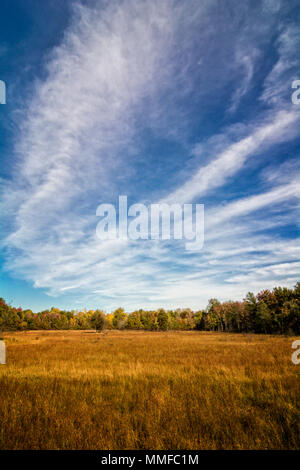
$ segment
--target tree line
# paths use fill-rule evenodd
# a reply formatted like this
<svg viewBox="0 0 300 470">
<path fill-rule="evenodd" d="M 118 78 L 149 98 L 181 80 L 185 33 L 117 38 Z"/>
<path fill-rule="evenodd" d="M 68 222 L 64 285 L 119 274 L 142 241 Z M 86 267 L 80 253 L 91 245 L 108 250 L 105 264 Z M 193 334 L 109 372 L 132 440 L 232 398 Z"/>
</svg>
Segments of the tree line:
<svg viewBox="0 0 300 470">
<path fill-rule="evenodd" d="M 300 281 L 294 288 L 276 287 L 272 290 L 263 290 L 256 295 L 250 291 L 242 301 L 231 301 L 221 302 L 216 299 L 210 299 L 206 309 L 194 311 L 188 308 L 184 309 L 180 308 L 173 310 L 160 309 L 156 310 L 146 310 L 140 309 L 127 314 L 123 308 L 116 309 L 113 313 L 106 313 L 100 309 L 79 311 L 73 310 L 69 311 L 56 308 L 35 313 L 30 310 L 25 310 L 8 305 L 4 299 L 0 298 L 0 330 L 63 330 L 71 329 L 76 330 L 95 329 L 99 331 L 106 329 L 125 329 L 161 331 L 172 330 L 195 330 L 229 332 L 293 334 L 300 335 Z"/>
</svg>

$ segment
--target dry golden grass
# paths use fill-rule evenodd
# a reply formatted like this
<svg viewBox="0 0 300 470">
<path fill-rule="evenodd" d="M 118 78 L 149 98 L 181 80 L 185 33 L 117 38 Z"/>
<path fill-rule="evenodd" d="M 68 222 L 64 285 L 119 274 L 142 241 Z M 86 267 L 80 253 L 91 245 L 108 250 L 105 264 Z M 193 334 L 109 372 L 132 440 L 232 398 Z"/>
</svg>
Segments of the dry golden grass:
<svg viewBox="0 0 300 470">
<path fill-rule="evenodd" d="M 102 335 L 86 331 L 34 331 L 5 334 L 8 364 L 0 366 L 0 448 L 5 449 L 272 449 L 300 449 L 300 367 L 291 362 L 291 344 L 294 338 L 196 332 L 160 332 L 110 331 Z"/>
</svg>

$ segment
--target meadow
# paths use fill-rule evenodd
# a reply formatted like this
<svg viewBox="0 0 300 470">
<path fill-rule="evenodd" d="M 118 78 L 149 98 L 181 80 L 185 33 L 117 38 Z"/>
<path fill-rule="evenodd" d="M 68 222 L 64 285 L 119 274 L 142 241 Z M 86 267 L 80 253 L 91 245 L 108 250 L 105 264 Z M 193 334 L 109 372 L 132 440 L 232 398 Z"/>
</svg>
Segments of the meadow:
<svg viewBox="0 0 300 470">
<path fill-rule="evenodd" d="M 96 334 L 92 331 L 40 331 L 6 332 L 4 336 L 7 348 L 7 365 L 0 365 L 0 449 L 279 449 L 300 449 L 300 367 L 291 362 L 291 345 L 295 337 L 186 331 L 180 332 L 120 331 L 114 330 Z"/>
</svg>

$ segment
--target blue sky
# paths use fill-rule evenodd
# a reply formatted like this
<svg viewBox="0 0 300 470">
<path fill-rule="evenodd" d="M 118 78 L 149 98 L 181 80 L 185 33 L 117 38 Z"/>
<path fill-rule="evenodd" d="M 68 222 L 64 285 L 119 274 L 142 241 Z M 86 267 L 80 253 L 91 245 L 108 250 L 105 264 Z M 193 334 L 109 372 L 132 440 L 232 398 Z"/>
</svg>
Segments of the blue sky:
<svg viewBox="0 0 300 470">
<path fill-rule="evenodd" d="M 0 78 L 7 84 L 7 105 L 0 105 L 1 201 L 1 296 L 14 305 L 38 310 L 55 306 L 63 308 L 103 308 L 109 310 L 122 306 L 129 310 L 136 308 L 179 307 L 204 308 L 209 298 L 242 299 L 246 293 L 280 285 L 293 286 L 299 278 L 299 106 L 291 104 L 292 81 L 300 78 L 299 2 L 278 0 L 245 1 L 141 0 L 113 1 L 72 1 L 2 0 L 0 20 Z M 158 202 L 197 203 L 205 205 L 205 241 L 203 249 L 197 252 L 186 252 L 184 241 L 102 241 L 96 238 L 96 207 L 102 203 L 116 203 L 121 194 L 128 195 L 129 204 Z"/>
</svg>

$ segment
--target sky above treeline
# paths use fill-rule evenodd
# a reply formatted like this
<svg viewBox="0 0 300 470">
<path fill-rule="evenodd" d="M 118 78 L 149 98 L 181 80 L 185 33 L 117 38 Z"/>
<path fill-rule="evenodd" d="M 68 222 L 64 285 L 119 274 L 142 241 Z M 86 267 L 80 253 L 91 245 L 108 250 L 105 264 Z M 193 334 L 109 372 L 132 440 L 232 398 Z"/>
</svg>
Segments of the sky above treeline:
<svg viewBox="0 0 300 470">
<path fill-rule="evenodd" d="M 104 1 L 2 0 L 0 20 L 0 80 L 6 81 L 7 105 L 0 105 L 1 201 L 1 296 L 13 305 L 40 310 L 53 306 L 72 309 L 99 308 L 110 310 L 120 306 L 130 310 L 137 308 L 180 307 L 203 308 L 213 296 L 221 300 L 242 299 L 246 293 L 280 285 L 291 287 L 299 280 L 299 149 L 300 139 L 299 106 L 292 103 L 292 82 L 300 77 L 300 5 L 298 0 L 222 1 L 208 0 L 118 0 Z M 102 202 L 117 205 L 119 195 L 128 195 L 128 203 L 153 204 L 162 201 L 205 204 L 205 239 L 203 249 L 196 251 L 185 250 L 185 240 L 99 240 L 96 236 L 97 208 Z"/>
</svg>

